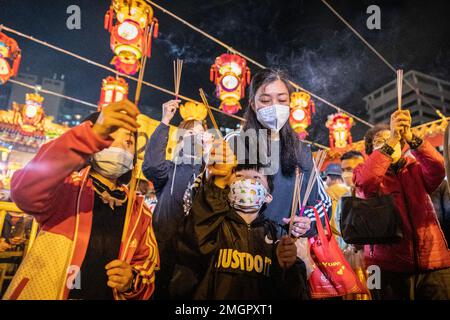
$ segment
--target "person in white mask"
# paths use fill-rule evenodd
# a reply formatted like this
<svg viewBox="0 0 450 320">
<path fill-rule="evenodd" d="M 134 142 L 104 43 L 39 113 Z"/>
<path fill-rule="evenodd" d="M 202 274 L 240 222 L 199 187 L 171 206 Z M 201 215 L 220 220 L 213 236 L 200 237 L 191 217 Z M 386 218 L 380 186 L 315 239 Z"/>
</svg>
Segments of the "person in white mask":
<svg viewBox="0 0 450 320">
<path fill-rule="evenodd" d="M 301 191 L 301 199 L 305 196 L 307 184 L 313 168 L 312 152 L 309 146 L 299 140 L 289 123 L 290 109 L 290 96 L 295 90 L 290 83 L 286 74 L 279 70 L 265 69 L 254 75 L 249 86 L 249 105 L 244 116 L 246 121 L 240 134 L 241 138 L 255 129 L 258 135 L 258 141 L 252 142 L 252 146 L 258 146 L 260 152 L 269 149 L 268 155 L 272 172 L 265 172 L 274 176 L 274 187 L 273 200 L 267 207 L 266 215 L 284 227 L 289 222 L 294 186 L 296 168 L 299 168 L 304 175 Z M 331 201 L 320 178 L 319 177 L 315 183 L 307 203 L 307 207 L 301 216 L 299 211 L 292 230 L 294 237 L 309 237 L 316 234 L 314 210 L 310 207 L 315 206 L 322 219 L 327 212 L 331 216 Z M 267 144 L 261 143 L 261 134 L 267 133 Z M 237 154 L 238 163 L 241 155 Z"/>
<path fill-rule="evenodd" d="M 35 217 L 41 230 L 4 296 L 3 299 L 75 299 L 98 300 L 149 299 L 153 293 L 155 272 L 159 266 L 158 250 L 152 227 L 152 214 L 145 204 L 143 196 L 136 196 L 130 215 L 126 217 L 126 210 L 129 199 L 127 187 L 135 161 L 136 135 L 138 125 L 136 119 L 139 112 L 135 105 L 127 100 L 105 106 L 100 113 L 94 113 L 80 125 L 69 130 L 60 137 L 42 146 L 32 161 L 13 175 L 11 183 L 12 198 L 19 208 Z"/>
</svg>

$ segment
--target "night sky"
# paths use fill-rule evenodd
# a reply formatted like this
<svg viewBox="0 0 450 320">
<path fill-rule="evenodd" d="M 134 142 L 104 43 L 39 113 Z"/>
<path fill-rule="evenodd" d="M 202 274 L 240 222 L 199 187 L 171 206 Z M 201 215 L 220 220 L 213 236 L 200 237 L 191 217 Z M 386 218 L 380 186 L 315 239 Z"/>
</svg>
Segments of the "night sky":
<svg viewBox="0 0 450 320">
<path fill-rule="evenodd" d="M 265 65 L 282 68 L 288 71 L 294 81 L 346 110 L 368 119 L 362 98 L 375 89 L 394 79 L 395 75 L 319 0 L 295 1 L 254 0 L 175 0 L 156 2 Z M 396 67 L 407 71 L 413 69 L 450 81 L 450 2 L 442 0 L 424 1 L 371 1 L 329 0 L 330 4 L 339 12 L 376 48 Z M 103 17 L 110 4 L 108 0 L 57 0 L 0 0 L 0 23 L 107 65 L 113 56 L 109 46 L 109 33 L 103 29 Z M 198 99 L 198 88 L 202 87 L 209 95 L 210 103 L 218 107 L 219 101 L 213 97 L 214 87 L 209 81 L 209 69 L 216 56 L 225 53 L 225 49 L 154 8 L 160 24 L 160 36 L 153 44 L 153 55 L 147 64 L 145 80 L 173 90 L 172 60 L 178 57 L 184 60 L 181 94 Z M 23 53 L 21 71 L 44 77 L 65 74 L 65 94 L 94 103 L 99 99 L 101 80 L 109 74 L 105 71 L 19 37 L 7 33 L 18 41 Z M 325 127 L 326 116 L 335 110 L 317 101 L 317 112 L 313 119 L 314 124 L 310 130 L 310 139 L 328 145 L 328 131 Z M 144 86 L 141 110 L 148 115 L 159 119 L 161 112 L 161 104 L 172 97 Z M 68 30 L 66 26 L 66 8 L 73 4 L 80 6 L 82 15 L 82 30 Z M 380 5 L 382 15 L 381 30 L 368 30 L 366 26 L 366 8 L 372 4 Z M 367 127 L 359 123 L 352 131 L 355 140 L 361 139 Z M 235 127 L 236 121 L 218 115 L 217 120 L 224 126 Z M 130 82 L 130 91 L 134 96 L 134 84 Z M 251 71 L 256 72 L 259 68 L 250 64 Z M 82 105 L 75 105 L 76 108 L 89 108 Z"/>
</svg>

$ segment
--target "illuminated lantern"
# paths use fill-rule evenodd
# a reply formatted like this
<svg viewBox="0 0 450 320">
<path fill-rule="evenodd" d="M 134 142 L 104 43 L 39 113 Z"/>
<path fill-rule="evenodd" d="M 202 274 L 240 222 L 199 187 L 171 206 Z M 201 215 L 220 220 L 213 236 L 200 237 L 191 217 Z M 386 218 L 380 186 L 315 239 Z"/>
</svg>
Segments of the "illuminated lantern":
<svg viewBox="0 0 450 320">
<path fill-rule="evenodd" d="M 236 114 L 241 108 L 240 101 L 245 95 L 245 89 L 250 80 L 250 71 L 247 65 L 246 60 L 239 56 L 234 54 L 222 54 L 220 57 L 216 58 L 215 64 L 211 66 L 210 75 L 210 80 L 215 83 L 217 97 L 222 101 L 220 107 L 225 112 L 229 114 Z"/>
<path fill-rule="evenodd" d="M 291 111 L 289 120 L 292 128 L 296 132 L 300 139 L 304 139 L 308 134 L 307 129 L 311 123 L 311 118 L 313 113 L 315 113 L 315 105 L 310 95 L 305 92 L 295 92 L 291 94 L 291 99 L 290 105 Z"/>
<path fill-rule="evenodd" d="M 12 77 L 17 75 L 21 59 L 21 51 L 16 41 L 8 37 L 4 34 L 0 32 L 0 84 L 4 84 Z"/>
<path fill-rule="evenodd" d="M 122 78 L 109 76 L 105 79 L 102 82 L 101 96 L 98 105 L 98 109 L 100 112 L 102 108 L 109 104 L 113 102 L 118 102 L 128 98 L 128 85 L 126 81 Z"/>
<path fill-rule="evenodd" d="M 157 38 L 158 32 L 158 23 L 157 19 L 153 17 L 153 9 L 143 0 L 113 0 L 110 9 L 105 16 L 105 28 L 111 33 L 110 44 L 115 56 L 111 62 L 116 68 L 120 72 L 127 74 L 135 74 L 140 69 L 140 60 L 144 55 L 151 57 L 151 50 L 152 38 Z M 114 26 L 114 20 L 116 20 L 116 24 Z"/>
<path fill-rule="evenodd" d="M 180 106 L 180 114 L 183 119 L 183 120 L 187 121 L 192 120 L 202 121 L 206 119 L 207 114 L 207 110 L 204 104 L 202 103 L 197 103 L 188 101 L 185 104 Z"/>
<path fill-rule="evenodd" d="M 326 122 L 326 126 L 330 131 L 329 140 L 330 138 L 330 146 L 333 150 L 335 148 L 339 149 L 347 147 L 347 145 L 352 144 L 352 138 L 350 130 L 353 125 L 353 118 L 345 114 L 341 113 L 337 113 L 332 115 L 328 116 L 328 121 Z"/>
<path fill-rule="evenodd" d="M 37 93 L 32 93 L 30 94 L 26 94 L 26 99 L 25 104 L 21 105 L 13 102 L 13 108 L 14 114 L 13 118 L 14 123 L 20 130 L 22 132 L 26 134 L 41 133 L 43 134 L 44 128 L 45 113 L 42 105 L 45 98 Z"/>
</svg>

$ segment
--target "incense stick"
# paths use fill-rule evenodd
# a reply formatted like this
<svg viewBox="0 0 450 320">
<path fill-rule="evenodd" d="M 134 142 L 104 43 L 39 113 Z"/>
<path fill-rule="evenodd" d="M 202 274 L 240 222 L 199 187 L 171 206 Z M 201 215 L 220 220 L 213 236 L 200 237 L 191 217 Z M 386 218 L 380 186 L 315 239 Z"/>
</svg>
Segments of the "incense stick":
<svg viewBox="0 0 450 320">
<path fill-rule="evenodd" d="M 181 77 L 183 65 L 183 60 L 178 59 L 175 61 L 173 61 L 174 82 L 174 86 L 175 96 L 176 100 L 178 100 L 179 91 L 180 89 Z"/>
<path fill-rule="evenodd" d="M 209 116 L 213 125 L 215 129 L 219 135 L 222 140 L 223 138 L 223 136 L 218 126 L 214 116 L 211 110 L 205 94 L 202 88 L 199 89 L 199 90 L 202 101 L 206 108 Z"/>
<path fill-rule="evenodd" d="M 296 168 L 296 174 L 295 179 L 294 188 L 291 205 L 291 210 L 289 228 L 289 235 L 290 237 L 292 233 L 293 221 L 294 223 L 294 218 L 296 214 L 298 203 L 297 201 L 298 197 L 298 188 L 299 174 L 299 170 L 300 169 Z"/>
<path fill-rule="evenodd" d="M 397 88 L 398 106 L 398 110 L 401 110 L 402 108 L 402 94 L 403 76 L 403 70 L 399 69 L 398 71 L 397 69 Z"/>
</svg>

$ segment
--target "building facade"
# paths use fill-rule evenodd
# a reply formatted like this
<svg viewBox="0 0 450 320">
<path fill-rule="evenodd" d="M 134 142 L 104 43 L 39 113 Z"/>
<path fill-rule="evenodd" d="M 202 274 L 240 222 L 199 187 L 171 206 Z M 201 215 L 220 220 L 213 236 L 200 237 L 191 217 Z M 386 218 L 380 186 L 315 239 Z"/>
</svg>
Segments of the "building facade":
<svg viewBox="0 0 450 320">
<path fill-rule="evenodd" d="M 450 116 L 450 82 L 439 79 L 422 73 L 417 71 L 411 70 L 404 74 L 404 80 L 409 82 L 421 93 L 419 94 L 404 82 L 403 87 L 402 104 L 403 109 L 410 110 L 412 118 L 412 125 L 414 126 L 438 119 L 439 117 L 435 110 L 428 105 L 431 104 L 446 116 Z M 397 94 L 396 79 L 371 93 L 362 99 L 366 102 L 366 109 L 370 118 L 370 123 L 386 123 L 390 121 L 390 116 L 397 108 Z"/>
</svg>

